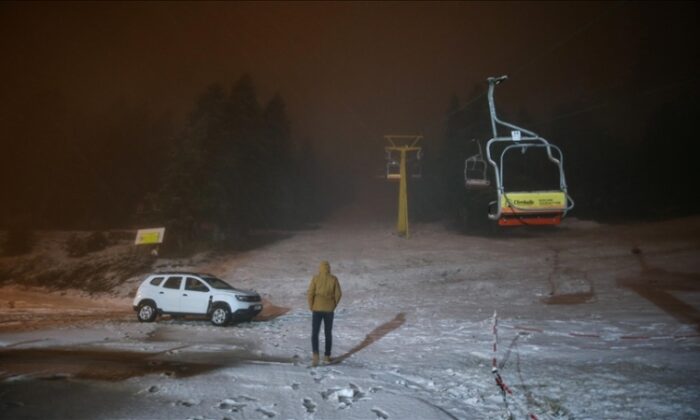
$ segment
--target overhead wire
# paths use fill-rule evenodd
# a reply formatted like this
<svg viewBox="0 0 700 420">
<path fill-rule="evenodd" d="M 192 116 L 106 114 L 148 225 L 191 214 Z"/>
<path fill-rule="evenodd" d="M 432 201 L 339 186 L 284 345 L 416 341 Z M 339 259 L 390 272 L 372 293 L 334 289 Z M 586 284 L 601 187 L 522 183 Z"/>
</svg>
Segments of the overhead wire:
<svg viewBox="0 0 700 420">
<path fill-rule="evenodd" d="M 641 97 L 656 94 L 660 92 L 670 90 L 691 84 L 697 81 L 699 77 L 693 77 L 682 80 L 657 86 L 649 87 L 642 91 L 635 92 L 622 100 L 628 102 Z M 553 115 L 550 119 L 530 124 L 533 126 L 541 126 L 550 124 L 558 120 L 569 118 L 594 111 L 609 106 L 610 102 L 605 100 L 592 104 L 577 109 Z M 603 16 L 609 13 L 614 7 L 609 7 L 573 33 L 568 38 L 548 49 L 546 53 L 550 54 L 590 28 L 593 24 L 602 20 Z M 610 91 L 624 85 L 626 81 L 621 79 L 598 88 L 593 89 L 597 95 Z M 512 74 L 517 74 L 523 71 L 525 68 L 534 64 L 535 60 L 532 60 L 518 69 Z M 460 132 L 466 132 L 480 122 L 475 122 L 465 127 L 459 129 Z M 471 104 L 472 101 L 456 111 L 447 115 L 449 116 L 459 111 Z M 541 59 L 547 54 L 542 54 L 537 58 Z M 618 6 L 626 2 L 616 2 Z M 478 99 L 486 94 L 483 92 Z"/>
<path fill-rule="evenodd" d="M 601 21 L 610 14 L 615 7 L 621 7 L 626 1 L 613 2 L 608 8 L 603 10 L 559 42 L 554 43 L 551 47 L 542 52 L 512 72 L 511 76 L 519 75 L 527 68 L 539 62 L 544 58 L 550 55 L 557 50 L 572 41 L 578 36 L 586 32 L 597 23 Z M 462 105 L 455 110 L 448 112 L 439 122 L 447 121 L 451 117 L 456 114 L 471 106 L 488 94 L 485 87 L 482 92 L 468 101 L 468 102 Z M 432 123 L 427 126 L 431 127 L 437 123 Z"/>
<path fill-rule="evenodd" d="M 623 102 L 627 103 L 640 97 L 651 95 L 668 90 L 670 90 L 690 84 L 698 80 L 698 76 L 681 81 L 653 87 L 631 94 L 624 98 Z M 558 120 L 569 118 L 579 115 L 594 111 L 594 110 L 606 107 L 610 105 L 610 101 L 603 101 L 598 103 L 556 115 L 547 120 L 531 124 L 533 126 L 537 126 L 546 125 Z"/>
<path fill-rule="evenodd" d="M 510 75 L 520 75 L 526 70 L 542 62 L 548 57 L 554 57 L 553 53 L 573 41 L 610 16 L 617 10 L 627 3 L 626 1 L 616 1 L 577 28 L 564 38 L 556 42 L 513 71 Z M 471 98 L 465 103 L 435 121 L 424 126 L 423 132 L 427 132 L 436 125 L 443 123 L 451 117 L 476 104 L 486 96 L 488 90 L 484 88 L 481 92 Z M 558 120 L 567 118 L 604 108 L 610 104 L 605 101 L 556 115 L 546 121 L 532 124 L 538 126 L 546 125 Z M 369 136 L 374 137 L 378 135 L 348 102 L 341 99 L 341 105 L 357 122 L 359 127 Z M 638 94 L 641 96 L 651 94 L 658 90 L 666 90 L 688 82 L 684 81 L 651 88 Z M 623 81 L 606 85 L 602 90 L 596 89 L 598 94 L 618 87 Z M 302 79 L 297 69 L 288 69 L 286 74 L 291 76 L 298 81 Z M 249 38 L 249 34 L 244 31 L 236 31 L 237 37 Z M 466 132 L 479 122 L 475 122 L 466 127 L 460 128 L 459 132 Z M 313 49 L 318 60 L 323 60 L 320 49 Z M 280 36 L 283 35 L 280 28 L 274 25 L 270 27 Z M 244 55 L 252 62 L 250 55 L 243 51 Z"/>
<path fill-rule="evenodd" d="M 609 15 L 617 7 L 621 7 L 626 1 L 613 2 L 609 7 L 608 7 L 597 14 L 592 18 L 565 37 L 537 55 L 511 73 L 513 75 L 518 75 L 528 68 L 542 61 L 542 60 L 590 29 Z M 487 95 L 487 89 L 484 87 L 482 91 L 454 110 L 449 111 L 448 113 L 430 123 L 424 125 L 423 132 L 429 131 L 436 126 L 443 123 L 451 117 L 474 105 Z M 363 131 L 370 136 L 377 136 L 378 134 L 371 129 L 369 125 L 348 102 L 340 99 L 342 107 L 356 120 Z M 249 34 L 245 31 L 237 31 L 231 26 L 229 33 L 235 32 L 236 37 L 251 39 Z M 285 73 L 298 81 L 301 80 L 300 73 L 295 69 L 291 68 Z M 269 27 L 279 35 L 278 39 L 283 39 L 284 35 L 279 27 L 274 24 Z M 317 59 L 322 61 L 321 53 L 320 49 L 313 49 Z M 245 58 L 252 62 L 251 56 L 244 50 L 243 51 Z M 270 64 L 269 59 L 265 58 L 265 61 Z"/>
<path fill-rule="evenodd" d="M 512 72 L 513 77 L 514 76 L 518 75 L 527 68 L 540 61 L 545 57 L 572 41 L 578 36 L 584 33 L 605 17 L 611 14 L 612 10 L 625 4 L 627 2 L 623 0 L 623 1 L 614 2 L 610 3 L 610 6 L 603 10 L 583 25 L 578 28 L 565 38 L 551 46 L 550 48 L 542 52 Z"/>
</svg>

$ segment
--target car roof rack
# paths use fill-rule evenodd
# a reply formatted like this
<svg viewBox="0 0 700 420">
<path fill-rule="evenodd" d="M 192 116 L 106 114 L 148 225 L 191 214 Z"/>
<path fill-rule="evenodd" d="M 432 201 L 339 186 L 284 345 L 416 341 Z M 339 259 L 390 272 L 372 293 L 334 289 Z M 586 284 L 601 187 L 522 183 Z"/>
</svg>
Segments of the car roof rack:
<svg viewBox="0 0 700 420">
<path fill-rule="evenodd" d="M 199 272 L 183 271 L 159 271 L 151 274 L 152 275 L 188 275 L 203 276 L 216 277 L 215 275 L 208 273 Z"/>
</svg>

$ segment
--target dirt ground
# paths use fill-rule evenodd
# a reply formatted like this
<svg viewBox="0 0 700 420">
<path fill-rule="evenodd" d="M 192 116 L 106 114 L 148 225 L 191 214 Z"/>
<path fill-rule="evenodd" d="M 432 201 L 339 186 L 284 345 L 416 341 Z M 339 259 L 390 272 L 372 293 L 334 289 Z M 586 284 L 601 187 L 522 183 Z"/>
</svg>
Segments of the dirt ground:
<svg viewBox="0 0 700 420">
<path fill-rule="evenodd" d="M 68 325 L 74 326 L 83 323 L 92 324 L 95 320 L 120 322 L 131 321 L 135 316 L 131 306 L 133 301 L 128 298 L 117 298 L 106 296 L 95 297 L 94 295 L 65 292 L 57 292 L 35 287 L 9 286 L 0 288 L 0 308 L 5 309 L 0 311 L 0 332 L 11 332 L 55 328 Z M 256 316 L 255 321 L 267 321 L 283 315 L 291 309 L 278 306 L 266 298 L 262 300 L 263 310 Z"/>
</svg>

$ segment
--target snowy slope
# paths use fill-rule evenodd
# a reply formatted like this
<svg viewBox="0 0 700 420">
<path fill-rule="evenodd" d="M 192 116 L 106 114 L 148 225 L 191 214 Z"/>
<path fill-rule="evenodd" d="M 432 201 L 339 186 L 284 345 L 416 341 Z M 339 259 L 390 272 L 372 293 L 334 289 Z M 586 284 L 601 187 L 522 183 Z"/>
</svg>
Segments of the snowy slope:
<svg viewBox="0 0 700 420">
<path fill-rule="evenodd" d="M 520 230 L 495 237 L 459 235 L 437 224 L 413 225 L 411 239 L 397 238 L 390 223 L 349 220 L 340 216 L 315 230 L 298 232 L 247 253 L 210 256 L 191 268 L 209 271 L 243 288 L 254 289 L 287 312 L 268 320 L 216 329 L 205 320 L 172 320 L 166 317 L 153 324 L 136 323 L 129 298 L 100 299 L 76 296 L 51 304 L 58 321 L 22 328 L 23 322 L 47 308 L 7 303 L 21 290 L 3 288 L 0 313 L 0 412 L 3 418 L 55 418 L 418 419 L 525 418 L 698 418 L 700 414 L 700 342 L 697 312 L 700 305 L 700 217 L 645 225 L 606 226 L 569 219 L 559 229 L 543 231 Z M 328 260 L 342 284 L 344 297 L 336 313 L 334 356 L 343 357 L 342 363 L 310 369 L 310 318 L 305 299 L 306 286 L 321 260 Z M 492 375 L 493 357 L 509 393 L 505 400 Z M 497 316 L 497 345 L 494 353 L 494 312 Z M 73 317 L 87 308 L 95 317 Z"/>
</svg>

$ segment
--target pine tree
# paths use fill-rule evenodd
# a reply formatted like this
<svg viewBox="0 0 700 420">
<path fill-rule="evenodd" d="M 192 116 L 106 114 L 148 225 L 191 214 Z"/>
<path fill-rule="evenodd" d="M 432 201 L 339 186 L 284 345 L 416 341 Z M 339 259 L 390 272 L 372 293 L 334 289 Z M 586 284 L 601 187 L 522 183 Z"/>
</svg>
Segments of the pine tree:
<svg viewBox="0 0 700 420">
<path fill-rule="evenodd" d="M 227 99 L 225 109 L 225 123 L 223 147 L 216 171 L 216 176 L 220 178 L 231 213 L 222 213 L 217 216 L 218 222 L 227 233 L 236 237 L 245 236 L 251 228 L 259 224 L 264 213 L 267 199 L 264 189 L 266 175 L 263 169 L 264 151 L 261 139 L 262 113 L 250 75 L 243 75 L 233 86 Z"/>
<path fill-rule="evenodd" d="M 294 204 L 293 184 L 296 180 L 292 170 L 292 151 L 290 123 L 286 115 L 284 100 L 277 93 L 267 104 L 263 112 L 263 146 L 266 158 L 262 162 L 264 166 L 266 185 L 264 189 L 270 200 L 269 211 L 265 214 L 267 224 L 275 226 L 286 226 L 291 222 L 290 218 L 294 211 Z"/>
<path fill-rule="evenodd" d="M 212 239 L 238 245 L 253 228 L 285 225 L 299 212 L 300 200 L 296 198 L 307 191 L 299 185 L 314 177 L 303 175 L 297 166 L 307 162 L 295 159 L 289 122 L 282 97 L 276 94 L 262 109 L 258 102 L 252 80 L 249 75 L 243 75 L 233 86 L 227 95 L 221 85 L 213 85 L 199 98 L 186 127 L 177 139 L 159 190 L 152 198 L 153 216 L 164 222 L 182 241 L 194 239 Z"/>
<path fill-rule="evenodd" d="M 223 129 L 223 109 L 225 96 L 222 88 L 218 85 L 211 85 L 199 99 L 182 134 L 176 138 L 168 158 L 158 191 L 147 197 L 146 208 L 141 218 L 151 222 L 165 225 L 168 230 L 168 238 L 174 238 L 181 251 L 186 241 L 201 239 L 208 233 L 208 240 L 215 236 L 215 232 L 207 231 L 217 224 L 216 216 L 220 204 L 221 186 L 215 177 L 211 176 L 211 167 L 219 151 Z"/>
</svg>

